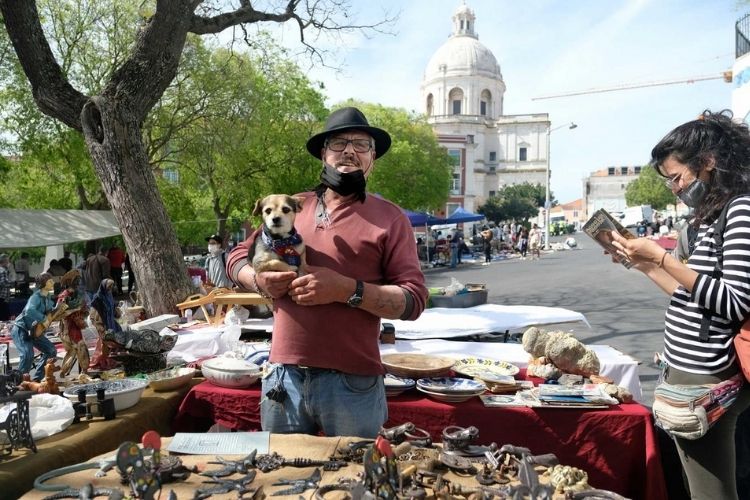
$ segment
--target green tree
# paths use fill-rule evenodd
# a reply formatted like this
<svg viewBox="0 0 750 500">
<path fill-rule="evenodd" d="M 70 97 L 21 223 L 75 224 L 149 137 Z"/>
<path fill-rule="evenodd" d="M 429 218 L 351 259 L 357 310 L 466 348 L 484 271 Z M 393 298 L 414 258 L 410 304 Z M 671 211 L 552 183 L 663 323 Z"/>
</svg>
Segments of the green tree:
<svg viewBox="0 0 750 500">
<path fill-rule="evenodd" d="M 164 162 L 179 173 L 179 184 L 184 197 L 193 199 L 194 213 L 183 213 L 201 220 L 213 219 L 215 223 L 208 229 L 204 223 L 192 224 L 175 219 L 168 202 L 167 208 L 176 223 L 178 238 L 182 244 L 202 242 L 202 235 L 208 232 L 226 235 L 228 219 L 248 220 L 256 198 L 272 192 L 296 192 L 310 188 L 314 183 L 320 165 L 305 151 L 305 142 L 326 112 L 322 95 L 314 89 L 304 74 L 278 49 L 270 38 L 263 36 L 254 41 L 263 57 L 255 57 L 222 49 L 208 50 L 196 42 L 190 67 L 180 71 L 190 72 L 191 78 L 174 90 L 182 95 L 170 96 L 172 100 L 199 101 L 205 109 L 200 118 L 191 121 L 170 134 L 169 153 Z M 186 205 L 177 192 L 170 202 Z M 164 107 L 164 114 L 168 114 L 174 107 Z M 159 124 L 153 130 L 160 136 Z M 159 123 L 170 120 L 154 120 Z"/>
<path fill-rule="evenodd" d="M 256 10 L 251 2 L 242 0 L 238 4 L 205 2 L 192 0 L 161 0 L 140 2 L 140 20 L 128 28 L 133 37 L 117 57 L 104 58 L 95 70 L 104 77 L 101 88 L 86 92 L 83 86 L 70 75 L 50 46 L 49 39 L 63 39 L 67 33 L 45 33 L 36 1 L 0 0 L 0 13 L 17 57 L 31 86 L 35 103 L 43 113 L 82 133 L 97 177 L 122 230 L 124 240 L 131 253 L 131 261 L 139 280 L 146 309 L 151 314 L 170 312 L 190 291 L 190 283 L 182 268 L 182 257 L 176 235 L 157 187 L 143 138 L 143 123 L 176 76 L 189 33 L 200 35 L 215 34 L 232 27 L 264 22 L 281 23 L 292 21 L 297 25 L 302 45 L 316 56 L 322 57 L 305 37 L 310 31 L 343 31 L 368 27 L 351 24 L 351 6 L 344 0 L 290 0 L 277 10 L 271 5 L 268 11 Z M 85 44 L 97 45 L 98 38 L 87 34 L 79 43 L 70 45 L 75 52 L 85 50 Z M 71 2 L 71 19 L 78 17 L 75 9 L 86 9 L 98 3 L 90 0 Z"/>
<path fill-rule="evenodd" d="M 371 125 L 384 129 L 391 135 L 392 143 L 390 150 L 382 159 L 377 159 L 375 168 L 368 182 L 368 190 L 382 195 L 403 208 L 422 211 L 436 210 L 443 207 L 448 198 L 452 174 L 450 159 L 445 150 L 440 146 L 434 133 L 424 116 L 410 113 L 403 109 L 385 107 L 381 105 L 359 102 L 350 100 L 336 107 L 355 106 L 363 111 Z"/>
<path fill-rule="evenodd" d="M 676 200 L 675 196 L 672 192 L 666 185 L 663 178 L 650 164 L 643 167 L 638 178 L 630 182 L 626 187 L 625 198 L 627 206 L 651 205 L 654 210 L 664 210 L 668 204 L 674 204 Z"/>
<path fill-rule="evenodd" d="M 484 215 L 490 220 L 497 221 L 514 220 L 528 220 L 528 218 L 536 216 L 540 207 L 544 206 L 546 196 L 544 187 L 538 184 L 534 185 L 527 183 L 517 184 L 506 186 L 499 190 L 496 196 L 490 198 L 476 210 L 480 213 Z M 555 198 L 550 194 L 552 201 Z"/>
</svg>

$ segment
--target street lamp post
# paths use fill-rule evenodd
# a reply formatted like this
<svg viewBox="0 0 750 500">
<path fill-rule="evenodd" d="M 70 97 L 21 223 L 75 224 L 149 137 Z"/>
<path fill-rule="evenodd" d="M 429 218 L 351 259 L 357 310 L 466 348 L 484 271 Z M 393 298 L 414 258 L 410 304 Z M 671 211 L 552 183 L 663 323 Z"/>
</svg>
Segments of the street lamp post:
<svg viewBox="0 0 750 500">
<path fill-rule="evenodd" d="M 544 248 L 549 250 L 549 236 L 550 214 L 551 207 L 550 196 L 550 136 L 552 132 L 566 126 L 570 129 L 574 129 L 578 126 L 572 122 L 570 122 L 554 128 L 548 129 L 546 136 L 547 153 L 546 166 L 545 200 L 545 214 L 544 219 L 545 223 L 544 238 Z"/>
</svg>

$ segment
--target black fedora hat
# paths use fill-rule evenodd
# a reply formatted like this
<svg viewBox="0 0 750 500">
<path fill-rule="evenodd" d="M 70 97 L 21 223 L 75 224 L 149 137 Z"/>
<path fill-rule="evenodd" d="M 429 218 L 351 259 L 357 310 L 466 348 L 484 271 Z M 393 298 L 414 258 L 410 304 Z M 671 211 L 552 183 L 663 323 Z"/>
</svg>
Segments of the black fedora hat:
<svg viewBox="0 0 750 500">
<path fill-rule="evenodd" d="M 345 107 L 332 112 L 326 121 L 323 131 L 311 137 L 307 142 L 306 147 L 310 154 L 317 158 L 321 158 L 321 154 L 326 138 L 334 132 L 340 132 L 348 130 L 360 130 L 366 132 L 374 138 L 377 157 L 382 157 L 389 150 L 391 143 L 391 137 L 387 132 L 379 128 L 371 127 L 363 113 L 358 109 L 354 107 Z"/>
</svg>

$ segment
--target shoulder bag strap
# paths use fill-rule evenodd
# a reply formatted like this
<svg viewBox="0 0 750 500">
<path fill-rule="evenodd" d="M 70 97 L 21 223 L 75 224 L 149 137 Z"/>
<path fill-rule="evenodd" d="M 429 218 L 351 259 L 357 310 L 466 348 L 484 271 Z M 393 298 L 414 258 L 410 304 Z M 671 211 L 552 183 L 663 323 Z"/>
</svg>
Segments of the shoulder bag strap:
<svg viewBox="0 0 750 500">
<path fill-rule="evenodd" d="M 722 270 L 723 264 L 723 250 L 724 232 L 726 225 L 726 221 L 729 207 L 734 200 L 741 196 L 737 196 L 727 202 L 714 224 L 714 228 L 713 237 L 715 245 L 716 257 L 716 264 L 710 276 L 715 279 L 720 279 L 723 274 Z M 708 341 L 711 322 L 713 313 L 708 309 L 704 308 L 701 323 L 701 327 L 699 335 L 699 339 L 704 342 Z"/>
</svg>

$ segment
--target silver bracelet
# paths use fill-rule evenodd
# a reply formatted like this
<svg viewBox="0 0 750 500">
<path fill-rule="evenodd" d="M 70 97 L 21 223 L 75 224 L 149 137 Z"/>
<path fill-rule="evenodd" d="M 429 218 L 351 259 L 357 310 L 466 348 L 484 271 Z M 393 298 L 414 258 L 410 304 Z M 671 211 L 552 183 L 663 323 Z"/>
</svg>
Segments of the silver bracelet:
<svg viewBox="0 0 750 500">
<path fill-rule="evenodd" d="M 269 300 L 273 300 L 273 297 L 269 294 L 263 290 L 262 290 L 257 281 L 257 274 L 253 272 L 253 283 L 257 293 L 262 297 Z"/>
</svg>

